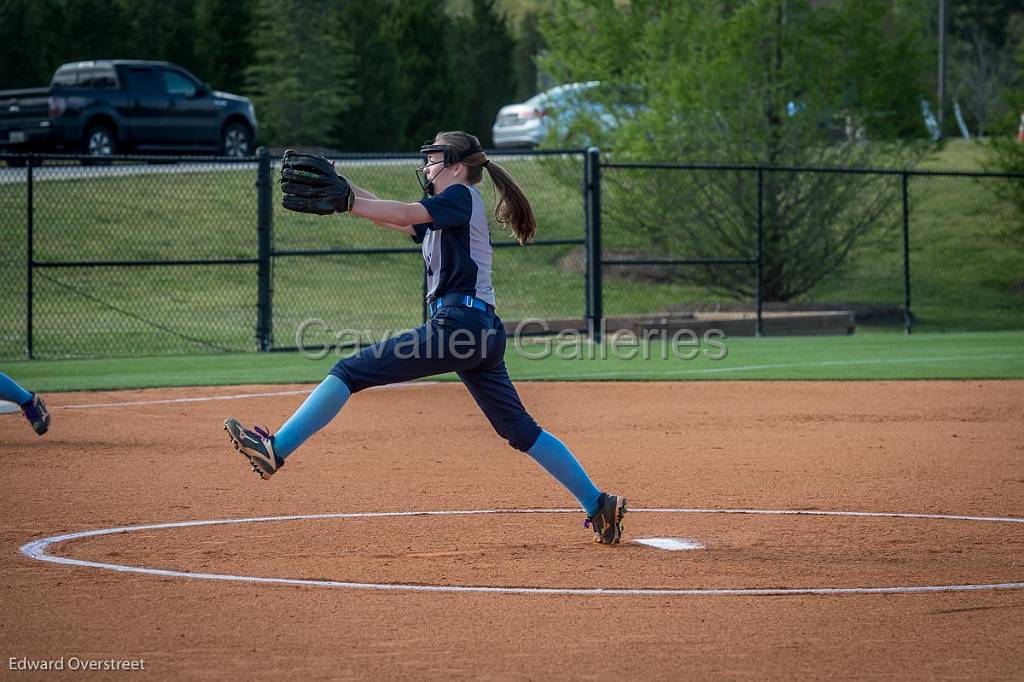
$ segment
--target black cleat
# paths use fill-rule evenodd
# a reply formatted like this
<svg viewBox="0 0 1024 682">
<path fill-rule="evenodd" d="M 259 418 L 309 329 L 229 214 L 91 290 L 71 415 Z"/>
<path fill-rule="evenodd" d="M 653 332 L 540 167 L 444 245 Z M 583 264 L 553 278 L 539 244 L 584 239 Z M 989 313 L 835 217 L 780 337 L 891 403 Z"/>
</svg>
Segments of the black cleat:
<svg viewBox="0 0 1024 682">
<path fill-rule="evenodd" d="M 33 393 L 31 399 L 21 407 L 23 414 L 37 434 L 41 436 L 47 432 L 50 424 L 50 415 L 42 398 L 37 394 Z"/>
<path fill-rule="evenodd" d="M 274 452 L 272 438 L 266 430 L 255 426 L 253 430 L 246 429 L 235 418 L 229 418 L 224 423 L 224 427 L 230 436 L 234 446 L 249 462 L 253 470 L 264 480 L 268 479 L 285 463 Z"/>
<path fill-rule="evenodd" d="M 598 510 L 584 522 L 584 527 L 592 527 L 595 533 L 594 542 L 602 544 L 619 544 L 622 532 L 622 520 L 626 511 L 626 498 L 607 494 L 602 492 L 598 501 Z"/>
</svg>

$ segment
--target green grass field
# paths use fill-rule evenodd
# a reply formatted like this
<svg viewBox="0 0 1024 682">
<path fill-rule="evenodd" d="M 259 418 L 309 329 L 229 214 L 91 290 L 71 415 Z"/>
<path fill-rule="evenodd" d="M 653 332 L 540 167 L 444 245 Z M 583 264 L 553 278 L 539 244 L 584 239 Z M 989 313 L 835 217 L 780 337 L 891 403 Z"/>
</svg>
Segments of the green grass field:
<svg viewBox="0 0 1024 682">
<path fill-rule="evenodd" d="M 34 346 L 39 358 L 247 352 L 255 348 L 256 290 L 255 265 L 139 268 L 47 269 L 35 273 Z M 37 182 L 35 188 L 35 260 L 254 258 L 256 216 L 254 170 L 183 172 Z M 991 181 L 931 177 L 911 180 L 912 307 L 918 331 L 1024 330 L 1024 252 L 999 237 L 1008 221 L 1021 219 L 990 192 Z M 360 328 L 375 332 L 412 326 L 421 320 L 422 272 L 418 252 L 400 254 L 277 258 L 274 265 L 274 345 L 294 346 L 295 330 L 302 320 L 321 317 L 335 328 Z M 562 262 L 577 246 L 496 249 L 494 279 L 503 318 L 582 316 L 584 308 L 584 277 Z M 847 267 L 824 280 L 797 302 L 903 304 L 902 241 L 896 213 L 855 248 Z M 6 284 L 0 292 L 0 358 L 22 358 L 25 347 L 25 185 L 0 183 L 0 276 Z M 578 187 L 580 165 L 573 161 L 519 159 L 504 164 L 523 185 L 538 213 L 539 239 L 582 239 L 583 204 Z M 274 237 L 277 250 L 353 247 L 416 247 L 408 238 L 347 216 L 322 218 L 296 215 L 274 206 Z M 625 281 L 608 267 L 604 280 L 605 314 L 651 313 L 686 304 L 752 303 L 684 283 Z M 338 167 L 355 181 L 387 197 L 413 201 L 419 192 L 410 162 Z M 979 149 L 966 143 L 950 143 L 925 165 L 932 168 L 977 168 Z M 607 224 L 605 245 L 645 249 L 626 224 Z M 509 241 L 502 228 L 492 227 L 494 242 Z M 492 192 L 485 182 L 483 196 L 490 205 Z"/>
<path fill-rule="evenodd" d="M 724 340 L 725 358 L 711 361 L 704 352 L 718 357 L 722 349 L 702 343 L 700 348 L 681 347 L 678 356 L 658 345 L 651 348 L 647 360 L 639 349 L 631 359 L 628 347 L 597 347 L 585 345 L 579 358 L 572 360 L 571 346 L 545 347 L 539 342 L 509 347 L 505 357 L 513 381 L 612 380 L 857 380 L 962 379 L 1024 379 L 1024 332 L 990 332 L 909 335 L 868 334 L 845 337 L 734 338 Z M 116 359 L 29 361 L 4 362 L 0 368 L 31 389 L 45 392 L 177 386 L 231 385 L 320 382 L 338 357 L 332 356 L 312 361 L 296 353 L 253 353 L 181 357 L 155 357 Z M 682 359 L 695 350 L 700 350 L 695 359 Z M 458 380 L 453 374 L 438 377 L 442 380 Z"/>
</svg>

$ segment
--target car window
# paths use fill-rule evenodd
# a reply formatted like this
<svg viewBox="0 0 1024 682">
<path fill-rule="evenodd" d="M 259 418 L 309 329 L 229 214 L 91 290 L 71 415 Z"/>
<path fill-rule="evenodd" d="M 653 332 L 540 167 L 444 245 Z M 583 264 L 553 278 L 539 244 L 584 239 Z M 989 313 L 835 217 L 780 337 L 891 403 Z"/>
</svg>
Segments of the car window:
<svg viewBox="0 0 1024 682">
<path fill-rule="evenodd" d="M 562 108 L 568 104 L 582 99 L 582 95 L 598 84 L 595 80 L 591 82 L 562 84 L 538 94 L 528 100 L 523 104 L 535 108 L 551 107 Z"/>
<path fill-rule="evenodd" d="M 78 87 L 83 87 L 101 89 L 113 89 L 117 88 L 117 81 L 113 68 L 106 68 L 100 67 L 92 69 L 83 69 L 79 71 L 78 78 Z"/>
<path fill-rule="evenodd" d="M 562 106 L 566 101 L 571 91 L 567 86 L 558 86 L 538 95 L 546 106 Z"/>
<path fill-rule="evenodd" d="M 196 91 L 196 87 L 195 83 L 178 72 L 167 70 L 162 70 L 163 81 L 166 90 L 168 94 L 190 98 L 194 96 Z"/>
<path fill-rule="evenodd" d="M 530 98 L 524 102 L 524 105 L 529 107 L 536 108 L 540 108 L 548 101 L 546 97 L 547 93 L 540 93 Z"/>
<path fill-rule="evenodd" d="M 147 68 L 132 67 L 125 70 L 125 74 L 127 81 L 129 90 L 146 93 L 159 93 L 163 91 L 163 86 L 157 75 L 153 69 Z"/>
</svg>

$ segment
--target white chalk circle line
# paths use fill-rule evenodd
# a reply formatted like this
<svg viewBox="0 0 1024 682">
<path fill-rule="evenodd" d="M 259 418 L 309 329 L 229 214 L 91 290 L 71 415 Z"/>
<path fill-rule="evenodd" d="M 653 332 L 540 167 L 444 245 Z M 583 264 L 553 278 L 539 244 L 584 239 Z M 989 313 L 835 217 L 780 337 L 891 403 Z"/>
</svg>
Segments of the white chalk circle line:
<svg viewBox="0 0 1024 682">
<path fill-rule="evenodd" d="M 49 554 L 49 549 L 59 543 L 85 538 L 141 531 L 204 526 L 307 520 L 434 516 L 461 516 L 495 514 L 581 513 L 579 509 L 486 509 L 478 510 L 374 512 L 276 516 L 230 519 L 188 521 L 130 526 L 83 531 L 44 538 L 27 543 L 20 548 L 22 553 L 33 559 L 60 564 L 158 576 L 266 584 L 393 591 L 549 595 L 616 596 L 758 596 L 868 594 L 904 594 L 1024 589 L 1024 582 L 868 587 L 722 588 L 664 589 L 658 588 L 573 588 L 512 586 L 504 587 L 460 585 L 428 585 L 397 583 L 372 583 L 248 576 L 169 570 L 82 560 Z M 648 508 L 628 510 L 630 514 L 643 513 L 688 514 L 733 514 L 894 518 L 1024 524 L 1024 518 L 888 512 L 744 509 Z M 595 551 L 616 551 L 610 548 L 595 548 Z"/>
</svg>

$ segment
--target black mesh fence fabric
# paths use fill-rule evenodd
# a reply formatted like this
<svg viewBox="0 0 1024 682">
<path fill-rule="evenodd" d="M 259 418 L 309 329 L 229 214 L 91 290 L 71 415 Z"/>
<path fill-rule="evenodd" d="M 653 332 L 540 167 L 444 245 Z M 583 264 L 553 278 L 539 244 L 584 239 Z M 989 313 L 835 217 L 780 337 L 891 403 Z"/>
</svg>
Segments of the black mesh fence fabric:
<svg viewBox="0 0 1024 682">
<path fill-rule="evenodd" d="M 757 282 L 754 261 L 757 257 L 756 178 L 752 172 L 677 167 L 657 168 L 610 165 L 602 170 L 602 271 L 603 311 L 606 316 L 669 314 L 722 307 L 729 304 L 750 305 L 755 301 Z"/>
<path fill-rule="evenodd" d="M 1024 257 L 1021 250 L 1024 220 L 1014 197 L 1020 196 L 1024 176 L 996 173 L 810 168 L 798 169 L 687 164 L 603 163 L 601 173 L 603 314 L 609 316 L 755 311 L 759 301 L 766 312 L 844 310 L 854 312 L 858 326 L 935 331 L 1019 329 L 1024 326 Z M 760 281 L 758 275 L 759 224 L 761 244 Z"/>
<path fill-rule="evenodd" d="M 927 175 L 910 177 L 908 185 L 910 204 L 910 285 L 911 303 L 916 329 L 927 330 L 957 331 L 1021 329 L 1024 312 L 1024 205 L 1018 200 L 1024 193 L 1024 177 L 990 175 Z"/>
<path fill-rule="evenodd" d="M 283 210 L 276 184 L 278 159 L 270 159 L 270 220 L 262 227 L 269 232 L 269 297 L 259 299 L 259 164 L 257 160 L 157 157 L 112 157 L 101 161 L 76 156 L 0 157 L 16 163 L 0 169 L 0 234 L 3 240 L 0 273 L 6 283 L 0 298 L 0 358 L 37 357 L 44 358 L 235 352 L 375 340 L 425 320 L 423 268 L 420 247 L 408 236 L 347 215 L 311 216 Z M 582 156 L 575 152 L 491 155 L 492 160 L 514 176 L 535 205 L 539 226 L 536 242 L 521 248 L 493 216 L 495 194 L 486 179 L 480 189 L 488 209 L 495 252 L 494 274 L 502 315 L 583 316 L 583 275 L 571 267 L 571 252 L 583 250 L 584 221 L 580 184 Z M 422 163 L 420 155 L 362 155 L 334 158 L 338 172 L 383 198 L 413 202 L 423 196 L 414 171 Z M 272 311 L 265 332 L 258 323 L 262 304 Z"/>
<path fill-rule="evenodd" d="M 532 202 L 538 224 L 537 242 L 522 248 L 493 215 L 495 192 L 487 180 L 480 186 L 490 219 L 498 313 L 507 321 L 534 319 L 581 321 L 594 309 L 587 263 L 600 262 L 600 307 L 605 317 L 694 311 L 752 311 L 760 300 L 764 309 L 851 309 L 861 324 L 901 328 L 910 320 L 920 330 L 1015 329 L 1024 325 L 1021 211 L 1014 202 L 1024 178 L 1010 175 L 924 171 L 872 172 L 861 169 L 800 169 L 602 162 L 599 185 L 589 183 L 582 150 L 489 155 L 515 178 Z M 0 359 L 240 352 L 372 341 L 424 322 L 424 275 L 420 248 L 408 236 L 348 215 L 308 216 L 283 210 L 276 182 L 278 160 L 165 157 L 112 157 L 101 162 L 79 156 L 0 157 L 0 241 Z M 355 155 L 335 158 L 337 171 L 383 198 L 415 202 L 422 194 L 415 175 L 419 155 Z M 589 248 L 587 201 L 600 193 L 600 254 Z"/>
<path fill-rule="evenodd" d="M 0 315 L 5 333 L 0 349 L 0 357 L 25 356 L 30 342 L 34 357 L 84 357 L 252 350 L 254 346 L 251 312 L 255 304 L 256 207 L 255 162 L 220 159 L 146 159 L 114 158 L 99 165 L 82 165 L 71 158 L 35 159 L 25 167 L 5 168 L 0 175 L 0 212 L 4 246 L 2 278 L 14 286 L 5 287 L 0 303 Z M 26 256 L 31 247 L 31 271 Z"/>
</svg>

